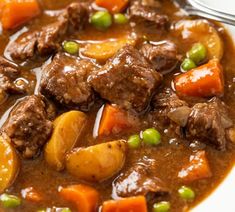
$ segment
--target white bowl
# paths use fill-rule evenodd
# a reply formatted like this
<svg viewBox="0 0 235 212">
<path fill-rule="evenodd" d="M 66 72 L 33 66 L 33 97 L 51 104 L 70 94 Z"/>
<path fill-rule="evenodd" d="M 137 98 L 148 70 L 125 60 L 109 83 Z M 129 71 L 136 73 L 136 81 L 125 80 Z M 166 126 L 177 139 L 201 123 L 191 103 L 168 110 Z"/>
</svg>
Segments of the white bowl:
<svg viewBox="0 0 235 212">
<path fill-rule="evenodd" d="M 209 6 L 211 8 L 221 11 L 233 14 L 234 16 L 235 12 L 235 4 L 234 0 L 226 0 L 220 1 L 222 0 L 194 0 L 202 4 Z"/>
<path fill-rule="evenodd" d="M 235 212 L 235 166 L 222 183 L 214 190 L 212 194 L 201 203 L 191 210 L 191 212 Z M 230 26 L 226 26 L 235 41 L 235 25 L 234 27 Z M 233 2 L 235 6 L 235 1 L 233 1 Z M 223 3 L 222 0 L 221 3 Z"/>
</svg>

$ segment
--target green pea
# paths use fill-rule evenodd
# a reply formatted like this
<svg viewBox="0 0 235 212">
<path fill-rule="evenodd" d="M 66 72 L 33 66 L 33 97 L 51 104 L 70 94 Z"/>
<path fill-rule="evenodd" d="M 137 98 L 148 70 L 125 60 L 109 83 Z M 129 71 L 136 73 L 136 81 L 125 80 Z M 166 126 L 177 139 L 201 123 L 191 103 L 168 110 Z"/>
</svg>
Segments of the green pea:
<svg viewBox="0 0 235 212">
<path fill-rule="evenodd" d="M 207 53 L 206 47 L 202 44 L 201 43 L 198 43 L 194 44 L 190 51 L 187 53 L 187 57 L 194 61 L 197 65 L 198 64 L 202 61 L 206 59 Z"/>
<path fill-rule="evenodd" d="M 20 205 L 21 205 L 21 199 L 18 197 L 14 195 L 4 194 L 3 193 L 0 197 L 1 205 L 2 203 L 3 207 L 8 208 L 14 208 Z"/>
<path fill-rule="evenodd" d="M 143 140 L 146 144 L 151 145 L 158 145 L 161 141 L 161 136 L 159 132 L 155 129 L 153 128 L 149 128 L 151 129 L 147 129 L 143 132 L 142 137 L 143 135 Z"/>
<path fill-rule="evenodd" d="M 70 54 L 77 54 L 79 50 L 79 44 L 73 41 L 66 41 L 63 43 L 63 47 L 66 52 Z"/>
<path fill-rule="evenodd" d="M 112 17 L 110 13 L 106 11 L 99 11 L 92 15 L 92 16 L 90 21 L 92 25 L 98 29 L 103 30 L 109 28 L 112 24 Z"/>
<path fill-rule="evenodd" d="M 195 192 L 190 188 L 185 186 L 181 186 L 183 187 L 179 188 L 178 192 L 181 198 L 187 200 L 193 200 L 195 197 Z"/>
<path fill-rule="evenodd" d="M 118 14 L 114 14 L 114 23 L 119 24 L 126 24 L 128 21 L 127 17 L 123 14 L 121 13 L 116 13 Z"/>
<path fill-rule="evenodd" d="M 141 140 L 139 136 L 140 135 L 133 135 L 129 137 L 128 142 L 128 146 L 133 149 L 139 148 L 141 144 Z"/>
<path fill-rule="evenodd" d="M 183 62 L 181 66 L 184 71 L 187 71 L 197 67 L 193 60 L 192 60 L 188 58 L 186 58 Z"/>
<path fill-rule="evenodd" d="M 156 212 L 168 212 L 170 209 L 170 203 L 166 201 L 160 201 L 162 202 L 155 203 L 153 206 L 153 210 L 151 211 Z"/>
</svg>

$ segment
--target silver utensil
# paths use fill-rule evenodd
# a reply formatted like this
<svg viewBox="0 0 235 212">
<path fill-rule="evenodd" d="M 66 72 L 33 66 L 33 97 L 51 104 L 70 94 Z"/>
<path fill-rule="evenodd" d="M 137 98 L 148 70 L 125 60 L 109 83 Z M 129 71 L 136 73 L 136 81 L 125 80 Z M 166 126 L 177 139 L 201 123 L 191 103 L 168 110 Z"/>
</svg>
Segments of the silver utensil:
<svg viewBox="0 0 235 212">
<path fill-rule="evenodd" d="M 209 5 L 202 2 L 204 1 L 201 0 L 189 0 L 189 3 L 190 1 L 192 5 L 194 4 L 198 4 L 196 5 L 201 6 L 208 9 L 212 10 L 216 12 L 218 12 L 229 17 L 235 18 L 235 15 L 231 13 L 234 13 L 232 12 L 225 12 Z M 227 6 L 231 6 L 233 5 L 229 5 Z M 226 4 L 226 2 L 223 3 Z"/>
<path fill-rule="evenodd" d="M 235 26 L 235 15 L 234 15 L 210 8 L 209 6 L 205 6 L 205 5 L 196 0 L 176 0 L 176 1 L 179 5 L 181 7 L 190 15 L 200 16 L 206 18 L 210 19 Z"/>
<path fill-rule="evenodd" d="M 220 11 L 217 9 L 213 8 L 208 5 L 207 6 L 204 2 L 203 4 L 200 0 L 188 0 L 186 1 L 194 7 L 194 8 L 204 11 L 208 13 L 213 12 L 215 14 L 217 14 L 226 19 L 230 19 L 235 20 L 235 15 L 228 13 L 222 12 L 224 11 Z"/>
</svg>

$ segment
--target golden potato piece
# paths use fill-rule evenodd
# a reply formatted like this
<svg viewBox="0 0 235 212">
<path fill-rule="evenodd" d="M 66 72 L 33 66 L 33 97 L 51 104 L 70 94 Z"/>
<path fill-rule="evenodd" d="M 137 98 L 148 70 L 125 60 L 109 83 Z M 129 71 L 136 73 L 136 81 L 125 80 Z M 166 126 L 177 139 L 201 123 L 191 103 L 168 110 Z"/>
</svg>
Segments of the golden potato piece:
<svg viewBox="0 0 235 212">
<path fill-rule="evenodd" d="M 72 149 L 76 143 L 76 142 L 81 134 L 86 124 L 87 118 L 85 114 L 81 112 L 77 111 L 72 111 L 65 113 L 58 117 L 53 123 L 54 129 L 52 136 L 48 143 L 46 144 L 44 152 L 45 159 L 49 165 L 53 167 L 58 171 L 63 169 L 64 167 L 64 161 L 66 153 Z"/>
<path fill-rule="evenodd" d="M 187 20 L 179 21 L 175 26 L 173 31 L 179 36 L 180 36 L 185 40 L 186 40 L 193 43 L 192 44 L 200 42 L 201 43 L 205 45 L 207 49 L 208 59 L 214 59 L 212 58 L 221 59 L 223 55 L 223 43 L 218 33 L 214 27 L 206 20 L 198 19 L 200 20 Z"/>
<path fill-rule="evenodd" d="M 88 44 L 85 47 L 82 53 L 87 57 L 95 59 L 98 61 L 102 62 L 105 61 L 115 55 L 117 51 L 126 45 L 126 44 L 135 45 L 135 40 L 133 39 L 126 38 L 122 38 L 114 41 L 104 41 L 100 43 Z"/>
<path fill-rule="evenodd" d="M 113 176 L 121 170 L 125 162 L 126 154 L 127 147 L 125 141 L 121 140 L 116 141 L 108 142 L 85 148 L 79 148 L 75 149 L 67 155 L 66 160 L 66 167 L 69 172 L 76 177 L 81 180 L 92 181 L 92 182 L 103 181 Z"/>
<path fill-rule="evenodd" d="M 14 181 L 18 174 L 20 165 L 19 160 L 19 159 L 15 150 L 11 145 L 10 143 L 10 139 L 9 137 L 5 135 L 1 135 L 0 138 L 0 183 L 0 193 L 4 192 L 4 190 L 10 186 Z"/>
</svg>

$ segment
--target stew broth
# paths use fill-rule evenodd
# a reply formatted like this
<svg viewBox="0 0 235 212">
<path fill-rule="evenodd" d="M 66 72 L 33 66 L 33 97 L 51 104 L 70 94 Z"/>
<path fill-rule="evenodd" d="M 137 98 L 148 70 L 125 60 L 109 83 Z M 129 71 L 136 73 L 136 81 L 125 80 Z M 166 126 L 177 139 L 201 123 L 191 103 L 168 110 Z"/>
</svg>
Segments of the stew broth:
<svg viewBox="0 0 235 212">
<path fill-rule="evenodd" d="M 227 141 L 227 147 L 225 151 L 219 151 L 209 145 L 202 146 L 206 153 L 212 174 L 210 178 L 201 179 L 185 184 L 192 188 L 196 194 L 195 200 L 187 202 L 181 198 L 178 193 L 178 188 L 183 185 L 182 180 L 178 178 L 178 173 L 188 161 L 190 157 L 198 149 L 202 147 L 196 143 L 192 147 L 189 140 L 167 135 L 166 130 L 159 129 L 162 137 L 161 144 L 155 147 L 144 147 L 134 150 L 129 150 L 124 167 L 122 168 L 121 173 L 124 173 L 138 162 L 155 160 L 156 164 L 155 168 L 158 177 L 164 181 L 170 191 L 170 195 L 160 195 L 152 200 L 147 201 L 150 212 L 154 202 L 163 201 L 169 201 L 171 204 L 171 211 L 184 211 L 194 206 L 207 197 L 219 184 L 226 176 L 231 169 L 234 163 L 235 148 L 233 143 Z M 79 180 L 75 177 L 69 174 L 66 170 L 59 172 L 52 168 L 45 162 L 43 152 L 42 152 L 39 157 L 31 160 L 21 158 L 21 167 L 19 175 L 12 186 L 6 192 L 21 197 L 23 188 L 34 187 L 42 195 L 43 200 L 38 203 L 23 200 L 21 206 L 13 209 L 4 209 L 2 206 L 2 211 L 36 211 L 40 209 L 56 207 L 69 207 L 72 211 L 76 211 L 76 207 L 71 203 L 64 200 L 58 193 L 58 187 L 82 183 L 94 187 L 99 193 L 101 198 L 99 203 L 100 207 L 104 201 L 115 198 L 115 194 L 112 191 L 112 183 L 118 175 L 117 174 L 101 183 L 91 183 Z M 141 37 L 145 37 L 152 42 L 156 42 L 164 40 L 171 40 L 177 45 L 180 54 L 184 55 L 192 47 L 192 43 L 177 37 L 170 31 L 159 32 L 158 30 L 148 28 L 143 24 L 133 26 L 130 22 L 122 26 L 115 25 L 104 31 L 100 31 L 88 24 L 83 30 L 65 36 L 62 40 L 74 40 L 81 45 L 80 56 L 87 59 L 91 60 L 82 54 L 83 47 L 88 43 L 93 43 L 106 40 L 114 40 L 122 37 L 126 35 L 131 35 Z M 66 7 L 72 1 L 62 0 L 58 1 L 50 0 L 40 0 L 40 4 L 44 10 L 43 14 L 27 23 L 24 27 L 11 31 L 2 31 L 0 37 L 0 54 L 8 59 L 12 60 L 8 51 L 8 43 L 16 38 L 25 31 L 29 31 L 35 29 L 39 29 L 46 24 L 53 22 L 56 18 L 58 11 Z M 88 118 L 88 122 L 82 137 L 81 141 L 77 142 L 76 147 L 86 147 L 118 139 L 128 140 L 130 136 L 153 126 L 149 121 L 149 116 L 145 114 L 138 115 L 140 125 L 136 126 L 132 129 L 115 134 L 104 136 L 97 138 L 93 138 L 93 129 L 97 117 L 97 113 L 105 102 L 104 100 L 98 100 L 87 114 Z M 221 61 L 224 70 L 225 80 L 225 91 L 222 100 L 228 105 L 230 118 L 235 122 L 235 99 L 234 95 L 235 89 L 234 83 L 235 75 L 235 61 L 230 58 L 235 58 L 235 54 L 232 40 L 226 31 L 222 26 L 213 23 L 224 43 L 224 55 Z M 26 75 L 32 85 L 30 90 L 27 95 L 38 93 L 38 85 L 43 67 L 52 60 L 51 55 L 46 58 L 35 58 L 33 61 L 29 60 L 16 62 L 23 69 L 22 76 Z M 161 1 L 163 13 L 168 15 L 171 24 L 180 20 L 190 20 L 174 1 Z M 24 95 L 11 95 L 2 102 L 0 107 L 1 125 L 5 122 L 8 116 L 8 112 L 19 99 L 24 98 Z M 163 87 L 172 87 L 172 82 L 179 71 L 179 67 L 171 73 L 164 75 Z M 59 106 L 59 114 L 69 110 Z M 100 68 L 105 63 L 96 63 Z"/>
</svg>

